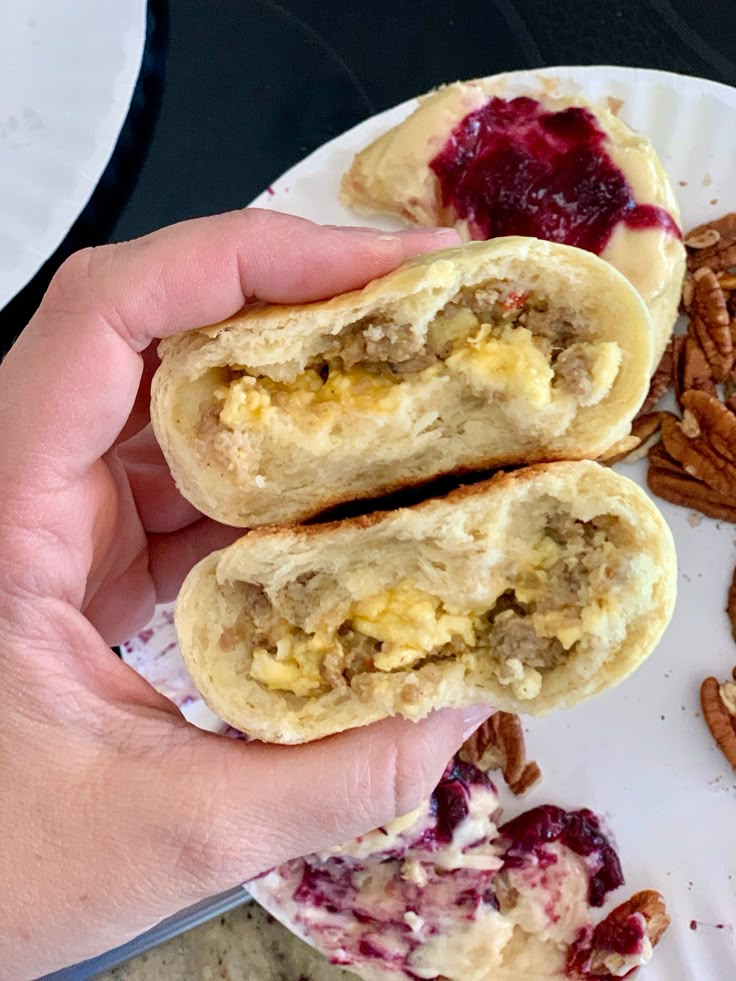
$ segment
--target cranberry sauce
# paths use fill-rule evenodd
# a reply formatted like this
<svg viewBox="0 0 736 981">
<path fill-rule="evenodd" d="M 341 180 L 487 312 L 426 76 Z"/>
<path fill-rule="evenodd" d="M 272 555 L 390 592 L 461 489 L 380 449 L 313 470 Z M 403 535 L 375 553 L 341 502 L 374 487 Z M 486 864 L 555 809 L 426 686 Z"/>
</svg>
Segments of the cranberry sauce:
<svg viewBox="0 0 736 981">
<path fill-rule="evenodd" d="M 645 923 L 642 915 L 632 914 L 623 921 L 616 923 L 609 918 L 604 920 L 594 928 L 592 940 L 592 947 L 597 950 L 611 951 L 624 956 L 637 955 L 642 952 L 645 933 Z"/>
<path fill-rule="evenodd" d="M 452 211 L 457 219 L 468 219 L 472 237 L 483 239 L 506 235 L 524 235 L 572 245 L 600 255 L 620 221 L 635 229 L 660 228 L 675 236 L 682 237 L 677 224 L 665 209 L 636 203 L 631 186 L 605 150 L 606 136 L 589 109 L 574 106 L 558 112 L 546 111 L 538 101 L 524 96 L 510 100 L 493 97 L 484 106 L 466 116 L 454 129 L 447 143 L 429 164 L 440 182 L 443 207 Z"/>
<path fill-rule="evenodd" d="M 606 837 L 601 833 L 598 818 L 588 809 L 572 812 L 568 812 L 552 805 L 544 805 L 523 813 L 500 827 L 498 832 L 511 843 L 505 853 L 504 868 L 518 868 L 527 863 L 529 854 L 533 854 L 541 864 L 549 863 L 552 854 L 545 851 L 545 845 L 558 841 L 579 855 L 586 857 L 593 856 L 594 862 L 589 869 L 589 903 L 596 907 L 601 906 L 608 892 L 623 884 L 624 880 L 618 856 Z"/>
<path fill-rule="evenodd" d="M 633 966 L 626 974 L 614 976 L 610 974 L 601 974 L 597 969 L 595 975 L 591 975 L 593 951 L 616 954 L 626 957 L 640 955 L 643 950 L 643 942 L 646 935 L 645 922 L 642 916 L 633 914 L 622 921 L 617 921 L 616 917 L 610 915 L 594 928 L 582 928 L 569 948 L 566 969 L 567 976 L 573 979 L 590 978 L 595 977 L 596 981 L 617 981 L 617 978 L 629 977 L 637 968 Z"/>
<path fill-rule="evenodd" d="M 489 909 L 500 910 L 494 882 L 498 870 L 497 853 L 489 867 L 435 865 L 435 853 L 451 842 L 472 852 L 474 844 L 463 845 L 463 839 L 476 831 L 475 826 L 462 827 L 470 813 L 477 819 L 480 807 L 497 805 L 492 782 L 481 770 L 457 757 L 450 762 L 417 825 L 402 832 L 397 840 L 386 841 L 389 847 L 361 857 L 345 853 L 294 860 L 282 868 L 299 908 L 297 920 L 332 962 L 345 966 L 363 963 L 378 964 L 411 981 L 421 981 L 412 968 L 417 951 L 428 938 L 463 928 Z M 600 906 L 607 892 L 624 881 L 615 852 L 601 831 L 597 818 L 589 811 L 568 812 L 549 804 L 518 816 L 500 827 L 504 869 L 555 863 L 558 857 L 546 846 L 557 841 L 584 857 L 589 879 L 589 901 Z M 567 966 L 569 978 L 588 978 L 593 940 L 598 948 L 626 953 L 640 949 L 642 933 L 636 918 L 603 936 L 604 927 L 583 926 L 571 946 Z M 498 810 L 487 817 L 497 822 Z M 484 837 L 476 844 L 488 844 Z"/>
<path fill-rule="evenodd" d="M 321 867 L 304 861 L 302 879 L 294 895 L 297 902 L 308 903 L 332 913 L 337 913 L 346 905 L 346 901 L 352 899 L 353 887 L 350 875 L 350 870 L 346 870 L 343 863 L 337 858 Z"/>
<path fill-rule="evenodd" d="M 431 810 L 436 819 L 436 827 L 433 831 L 433 838 L 440 844 L 445 844 L 451 841 L 455 830 L 469 813 L 469 798 L 471 785 L 475 784 L 491 789 L 493 785 L 486 775 L 472 764 L 463 762 L 457 756 L 449 764 L 431 798 Z"/>
</svg>

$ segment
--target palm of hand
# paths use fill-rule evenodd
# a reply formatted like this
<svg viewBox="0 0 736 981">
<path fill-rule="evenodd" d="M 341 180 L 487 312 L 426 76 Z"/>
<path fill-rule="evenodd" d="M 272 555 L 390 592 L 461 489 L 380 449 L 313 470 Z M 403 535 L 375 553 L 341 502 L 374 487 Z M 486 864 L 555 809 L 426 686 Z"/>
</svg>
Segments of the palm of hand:
<svg viewBox="0 0 736 981">
<path fill-rule="evenodd" d="M 155 361 L 154 338 L 226 318 L 254 296 L 270 301 L 307 301 L 352 288 L 390 270 L 409 254 L 455 242 L 454 233 L 389 235 L 322 228 L 278 214 L 246 211 L 176 226 L 137 242 L 86 252 L 72 259 L 52 285 L 39 311 L 0 368 L 0 662 L 7 708 L 0 734 L 0 880 L 14 901 L 0 939 L 0 978 L 42 973 L 121 942 L 169 913 L 296 855 L 353 837 L 413 808 L 428 794 L 463 737 L 463 717 L 445 711 L 416 726 L 397 719 L 300 747 L 247 745 L 198 731 L 108 648 L 145 624 L 157 600 L 170 599 L 193 562 L 239 534 L 200 516 L 177 492 L 147 423 L 148 386 Z"/>
</svg>

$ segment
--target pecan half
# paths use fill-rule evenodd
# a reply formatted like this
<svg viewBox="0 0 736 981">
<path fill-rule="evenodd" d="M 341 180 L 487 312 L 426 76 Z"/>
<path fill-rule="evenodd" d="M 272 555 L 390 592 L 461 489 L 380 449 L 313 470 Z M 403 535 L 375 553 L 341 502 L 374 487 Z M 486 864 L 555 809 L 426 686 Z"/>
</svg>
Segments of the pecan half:
<svg viewBox="0 0 736 981">
<path fill-rule="evenodd" d="M 706 437 L 715 451 L 736 464 L 736 415 L 717 398 L 704 391 L 687 391 L 683 396 L 683 407 L 684 411 L 683 428 L 687 429 L 689 425 L 697 428 L 698 433 Z"/>
<path fill-rule="evenodd" d="M 652 948 L 656 946 L 671 923 L 663 897 L 655 890 L 642 890 L 615 908 L 594 928 L 590 939 L 573 948 L 567 967 L 568 976 L 579 978 L 595 978 L 607 981 L 612 981 L 623 976 L 627 978 L 634 968 L 627 970 L 625 956 L 620 951 L 627 948 L 633 943 L 646 937 Z"/>
<path fill-rule="evenodd" d="M 526 764 L 519 779 L 509 784 L 510 789 L 515 796 L 520 796 L 524 794 L 542 778 L 542 774 L 541 769 L 535 760 Z"/>
<path fill-rule="evenodd" d="M 681 312 L 689 312 L 694 294 L 694 288 L 692 275 L 687 273 L 683 281 L 680 308 Z"/>
<path fill-rule="evenodd" d="M 652 438 L 659 433 L 663 420 L 669 414 L 660 410 L 643 415 L 639 415 L 634 421 L 632 425 L 632 434 L 640 439 L 642 444 L 648 443 Z"/>
<path fill-rule="evenodd" d="M 736 265 L 736 242 L 732 241 L 725 245 L 721 242 L 711 248 L 704 249 L 698 252 L 691 253 L 688 257 L 688 268 L 693 271 L 705 265 L 716 271 L 728 270 Z"/>
<path fill-rule="evenodd" d="M 692 336 L 679 335 L 673 339 L 673 378 L 675 394 L 678 403 L 682 409 L 682 398 L 685 392 L 691 389 L 702 390 L 706 391 L 713 395 L 718 394 L 712 374 L 710 365 L 698 341 Z"/>
<path fill-rule="evenodd" d="M 625 460 L 629 462 L 634 462 L 645 457 L 653 445 L 658 441 L 661 425 L 664 418 L 668 413 L 661 411 L 656 411 L 635 417 L 633 422 L 631 435 L 624 440 L 619 441 L 612 449 L 619 451 L 599 458 L 600 462 L 604 462 L 609 465 Z"/>
<path fill-rule="evenodd" d="M 663 897 L 656 890 L 643 890 L 618 906 L 594 929 L 592 941 L 592 951 L 589 970 L 593 976 L 609 973 L 612 950 L 604 946 L 607 939 L 618 937 L 626 928 L 632 917 L 639 916 L 643 917 L 645 934 L 652 947 L 656 946 L 670 924 L 670 918 L 667 913 Z M 596 940 L 603 941 L 602 946 L 596 947 Z"/>
<path fill-rule="evenodd" d="M 714 221 L 703 224 L 689 232 L 684 241 L 688 251 L 688 268 L 692 271 L 707 265 L 716 272 L 725 270 L 736 264 L 736 214 L 730 213 Z"/>
<path fill-rule="evenodd" d="M 703 716 L 714 739 L 730 764 L 736 771 L 736 682 L 725 682 L 722 686 L 715 677 L 707 677 L 702 684 L 700 694 Z"/>
<path fill-rule="evenodd" d="M 711 268 L 704 266 L 697 270 L 692 278 L 693 292 L 690 308 L 691 318 L 687 329 L 701 346 L 711 368 L 715 381 L 723 383 L 733 366 L 734 354 L 729 312 L 723 290 L 715 273 Z"/>
<path fill-rule="evenodd" d="M 466 740 L 459 753 L 461 759 L 474 765 L 484 771 L 491 769 L 501 770 L 509 789 L 516 795 L 522 794 L 541 778 L 541 771 L 537 764 L 527 762 L 524 735 L 520 719 L 517 715 L 504 712 L 496 712 L 491 716 Z"/>
<path fill-rule="evenodd" d="M 699 250 L 713 247 L 719 243 L 721 239 L 720 231 L 712 227 L 707 227 L 702 230 L 697 229 L 691 232 L 685 237 L 684 242 L 685 246 L 690 249 Z"/>
<path fill-rule="evenodd" d="M 661 443 L 652 448 L 649 454 L 650 464 L 647 476 L 648 486 L 655 495 L 674 504 L 694 510 L 712 518 L 736 523 L 736 496 L 725 496 L 718 493 L 699 480 L 687 474 L 680 464 L 671 458 Z"/>
<path fill-rule="evenodd" d="M 716 398 L 704 392 L 689 391 L 683 395 L 684 416 L 680 424 L 670 414 L 662 421 L 662 439 L 665 448 L 671 457 L 681 463 L 686 473 L 703 481 L 710 487 L 727 498 L 731 497 L 736 486 L 736 416 Z"/>
<path fill-rule="evenodd" d="M 736 275 L 728 272 L 720 272 L 717 277 L 722 290 L 727 291 L 731 291 L 736 289 Z"/>
<path fill-rule="evenodd" d="M 731 624 L 732 634 L 735 641 L 736 639 L 736 570 L 735 568 L 728 594 L 726 610 Z"/>
<path fill-rule="evenodd" d="M 632 432 L 615 443 L 603 454 L 597 458 L 598 462 L 607 465 L 611 465 L 629 457 L 641 444 L 641 439 Z"/>
<path fill-rule="evenodd" d="M 649 391 L 640 410 L 639 415 L 647 414 L 671 385 L 673 374 L 673 346 L 675 338 L 671 338 L 666 347 L 651 380 Z"/>
<path fill-rule="evenodd" d="M 726 279 L 717 275 L 710 267 L 702 267 L 694 272 L 692 279 L 693 287 L 692 307 L 708 321 L 726 326 L 729 320 L 726 298 L 724 292 Z M 732 275 L 729 279 L 735 279 Z"/>
</svg>

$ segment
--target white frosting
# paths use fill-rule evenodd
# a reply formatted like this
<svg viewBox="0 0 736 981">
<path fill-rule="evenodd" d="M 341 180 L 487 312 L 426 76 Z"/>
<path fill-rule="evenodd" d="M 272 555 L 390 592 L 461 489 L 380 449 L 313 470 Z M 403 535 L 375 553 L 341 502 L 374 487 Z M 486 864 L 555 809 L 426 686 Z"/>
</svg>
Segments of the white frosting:
<svg viewBox="0 0 736 981">
<path fill-rule="evenodd" d="M 590 922 L 588 903 L 589 878 L 585 860 L 567 848 L 557 843 L 545 846 L 545 852 L 555 855 L 556 861 L 543 867 L 533 863 L 518 869 L 510 869 L 504 874 L 510 886 L 518 892 L 518 900 L 508 915 L 525 933 L 535 935 L 543 940 L 550 939 L 556 944 L 567 944 L 579 930 Z"/>
<path fill-rule="evenodd" d="M 420 947 L 411 958 L 410 965 L 411 971 L 421 978 L 434 979 L 438 974 L 454 981 L 487 981 L 497 976 L 496 969 L 503 963 L 503 952 L 511 937 L 514 925 L 495 911 L 488 911 L 479 915 L 473 922 L 466 924 L 460 923 L 440 935 L 433 937 Z"/>
<path fill-rule="evenodd" d="M 601 257 L 608 261 L 627 277 L 640 293 L 646 302 L 650 302 L 666 291 L 671 279 L 672 267 L 677 261 L 682 249 L 681 241 L 661 228 L 639 229 L 631 229 L 621 222 L 615 229 L 606 247 L 601 253 Z"/>
</svg>

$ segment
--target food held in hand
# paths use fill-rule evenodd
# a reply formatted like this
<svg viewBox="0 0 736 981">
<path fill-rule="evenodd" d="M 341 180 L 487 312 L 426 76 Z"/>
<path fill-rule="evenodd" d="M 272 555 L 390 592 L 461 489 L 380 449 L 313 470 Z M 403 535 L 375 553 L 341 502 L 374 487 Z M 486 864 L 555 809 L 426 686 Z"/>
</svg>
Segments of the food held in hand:
<svg viewBox="0 0 736 981">
<path fill-rule="evenodd" d="M 627 276 L 648 304 L 654 327 L 655 364 L 661 354 L 674 326 L 685 263 L 677 203 L 667 176 L 650 141 L 632 131 L 610 111 L 583 98 L 558 95 L 558 83 L 532 75 L 483 78 L 444 86 L 422 97 L 415 112 L 358 154 L 341 182 L 342 200 L 361 214 L 388 212 L 423 225 L 451 225 L 467 238 L 481 239 L 510 235 L 532 236 L 583 248 L 602 256 Z"/>
<path fill-rule="evenodd" d="M 219 325 L 164 340 L 160 347 L 162 363 L 153 382 L 152 421 L 180 491 L 200 510 L 221 522 L 244 527 L 298 520 L 343 501 L 370 497 L 445 474 L 542 460 L 594 458 L 625 436 L 646 394 L 652 350 L 650 320 L 637 292 L 610 265 L 579 249 L 516 237 L 424 255 L 362 290 L 316 304 L 251 308 Z"/>
<path fill-rule="evenodd" d="M 671 616 L 676 591 L 676 561 L 671 534 L 649 498 L 629 480 L 588 461 L 540 465 L 505 474 L 414 507 L 323 525 L 256 530 L 197 564 L 186 579 L 177 602 L 176 626 L 184 662 L 204 700 L 225 721 L 257 738 L 273 742 L 303 742 L 396 714 L 419 720 L 436 707 L 489 704 L 506 711 L 539 714 L 576 703 L 625 679 L 653 650 Z"/>
<path fill-rule="evenodd" d="M 457 758 L 451 762 L 431 799 L 416 811 L 345 846 L 286 863 L 248 886 L 257 900 L 332 961 L 368 981 L 443 979 L 447 981 L 486 981 L 567 978 L 623 978 L 647 961 L 669 922 L 660 895 L 653 891 L 639 893 L 595 925 L 594 912 L 624 881 L 618 857 L 598 819 L 590 810 L 569 811 L 550 805 L 538 807 L 504 823 L 494 786 L 481 771 Z"/>
</svg>

